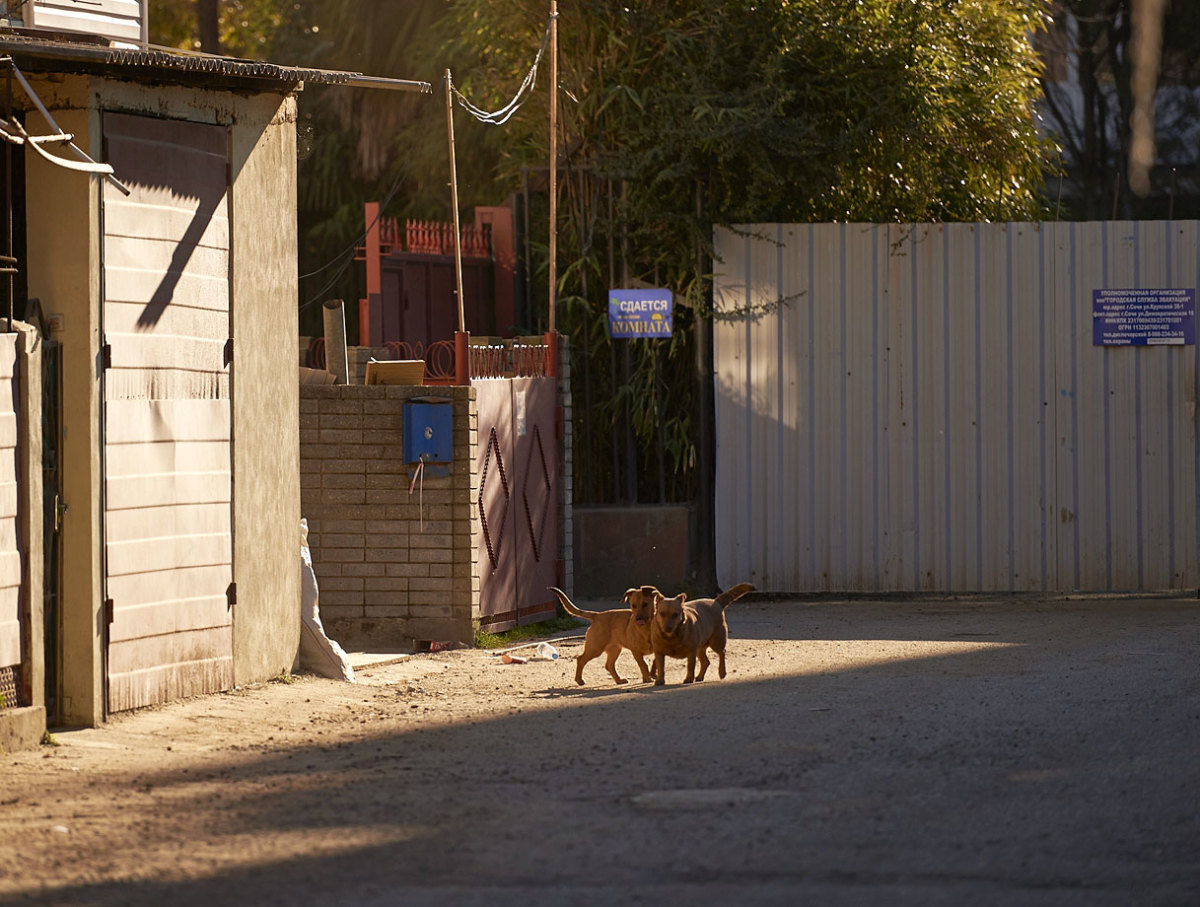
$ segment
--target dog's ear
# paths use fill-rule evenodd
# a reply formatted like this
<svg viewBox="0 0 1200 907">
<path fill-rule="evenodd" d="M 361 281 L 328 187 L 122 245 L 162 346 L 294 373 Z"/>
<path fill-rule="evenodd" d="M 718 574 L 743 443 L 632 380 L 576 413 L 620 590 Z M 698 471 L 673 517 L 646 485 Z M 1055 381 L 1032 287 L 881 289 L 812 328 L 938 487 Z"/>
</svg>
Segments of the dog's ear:
<svg viewBox="0 0 1200 907">
<path fill-rule="evenodd" d="M 632 596 L 638 592 L 638 590 L 634 588 L 628 588 L 622 597 L 622 602 L 626 604 L 630 603 Z"/>
</svg>

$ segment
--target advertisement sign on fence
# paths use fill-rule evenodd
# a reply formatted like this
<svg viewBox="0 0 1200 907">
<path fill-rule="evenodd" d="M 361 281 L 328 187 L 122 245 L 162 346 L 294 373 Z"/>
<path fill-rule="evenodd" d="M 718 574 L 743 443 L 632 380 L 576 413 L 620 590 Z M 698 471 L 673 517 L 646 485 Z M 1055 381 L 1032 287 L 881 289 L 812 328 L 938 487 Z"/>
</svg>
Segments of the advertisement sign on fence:
<svg viewBox="0 0 1200 907">
<path fill-rule="evenodd" d="M 672 331 L 673 295 L 669 289 L 637 289 L 633 290 L 610 290 L 608 295 L 609 305 L 608 330 L 610 338 L 620 339 L 669 337 Z"/>
<path fill-rule="evenodd" d="M 1093 345 L 1195 345 L 1195 288 L 1176 288 L 1171 289 L 1097 289 L 1093 291 Z"/>
</svg>

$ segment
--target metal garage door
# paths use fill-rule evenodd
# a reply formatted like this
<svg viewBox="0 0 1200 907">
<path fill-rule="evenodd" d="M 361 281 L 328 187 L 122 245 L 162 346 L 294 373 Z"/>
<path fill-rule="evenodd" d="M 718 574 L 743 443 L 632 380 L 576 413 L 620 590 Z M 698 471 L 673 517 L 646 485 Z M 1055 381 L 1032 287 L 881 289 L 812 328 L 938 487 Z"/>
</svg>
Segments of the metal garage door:
<svg viewBox="0 0 1200 907">
<path fill-rule="evenodd" d="M 103 208 L 105 556 L 108 633 L 108 708 L 114 712 L 232 686 L 231 412 L 228 360 L 229 316 L 228 134 L 224 127 L 118 114 L 104 114 L 105 156 L 133 192 L 127 197 L 106 183 Z"/>
<path fill-rule="evenodd" d="M 0 334 L 0 671 L 14 667 L 21 662 L 20 594 L 22 579 L 22 563 L 18 521 L 18 472 L 17 468 L 18 428 L 17 408 L 15 399 L 16 373 L 16 333 Z M 0 709 L 16 705 L 7 701 L 0 704 Z M 0 678 L 0 693 L 8 688 Z"/>
</svg>

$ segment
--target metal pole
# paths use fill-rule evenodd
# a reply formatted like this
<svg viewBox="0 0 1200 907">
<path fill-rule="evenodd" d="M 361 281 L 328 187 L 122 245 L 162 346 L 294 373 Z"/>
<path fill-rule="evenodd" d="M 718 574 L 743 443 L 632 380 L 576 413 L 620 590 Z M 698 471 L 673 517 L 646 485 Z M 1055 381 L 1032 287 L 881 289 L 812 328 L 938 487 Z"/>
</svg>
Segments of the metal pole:
<svg viewBox="0 0 1200 907">
<path fill-rule="evenodd" d="M 366 229 L 364 254 L 365 270 L 366 299 L 361 301 L 359 308 L 359 345 L 367 347 L 383 346 L 382 330 L 372 330 L 372 324 L 382 324 L 380 217 L 381 207 L 379 202 L 367 202 L 364 206 Z"/>
<path fill-rule="evenodd" d="M 637 504 L 639 497 L 639 452 L 633 425 L 633 400 L 627 396 L 623 407 L 625 447 L 625 478 L 627 499 L 630 504 Z M 621 286 L 627 288 L 630 284 L 629 243 L 625 213 L 627 209 L 627 182 L 621 181 L 621 237 L 620 248 Z M 623 349 L 623 365 L 624 383 L 627 387 L 631 382 L 632 370 L 631 347 L 633 342 L 625 339 L 622 343 Z"/>
<path fill-rule="evenodd" d="M 343 300 L 333 299 L 323 303 L 323 318 L 326 359 L 326 370 L 334 375 L 336 382 L 349 385 L 348 354 L 346 340 L 344 306 Z"/>
<path fill-rule="evenodd" d="M 661 378 L 661 369 L 660 342 L 656 339 L 652 339 L 648 341 L 654 358 L 654 403 L 655 417 L 657 424 L 658 444 L 657 456 L 659 495 L 659 503 L 666 504 L 665 477 L 665 433 L 662 409 Z"/>
<path fill-rule="evenodd" d="M 612 467 L 612 502 L 616 503 L 622 501 L 620 455 L 617 427 L 617 419 L 614 415 L 609 432 Z M 608 179 L 608 217 L 609 225 L 607 249 L 608 255 L 608 286 L 613 289 L 616 285 L 616 278 L 614 244 L 615 221 L 612 180 Z M 610 397 L 615 396 L 618 388 L 618 380 L 616 347 L 610 338 L 608 346 L 610 352 L 609 389 Z"/>
<path fill-rule="evenodd" d="M 708 271 L 701 241 L 696 238 L 696 268 L 697 282 L 700 287 L 694 310 L 695 375 L 697 400 L 695 437 L 696 455 L 696 503 L 694 533 L 696 548 L 691 560 L 695 575 L 701 587 L 710 587 L 716 584 L 715 570 L 714 491 L 715 484 L 714 398 L 711 307 L 707 306 L 709 290 L 705 289 L 702 275 Z M 703 220 L 703 194 L 701 182 L 697 181 L 695 187 L 695 210 L 698 222 Z"/>
<path fill-rule="evenodd" d="M 553 335 L 556 330 L 556 284 L 557 280 L 556 259 L 557 172 L 557 89 L 558 75 L 557 52 L 557 0 L 551 0 L 550 71 L 549 211 L 549 314 L 548 319 L 549 333 Z"/>
<path fill-rule="evenodd" d="M 447 123 L 454 232 L 455 236 L 455 270 L 459 328 L 454 337 L 455 353 L 455 384 L 461 386 L 470 385 L 469 336 L 465 327 L 465 311 L 463 295 L 461 256 L 461 234 L 459 220 L 456 168 L 456 160 L 452 110 L 452 83 L 450 70 L 446 68 L 445 74 Z"/>
<path fill-rule="evenodd" d="M 588 322 L 585 317 L 581 328 L 582 348 L 581 358 L 582 363 L 584 402 L 584 413 L 591 413 L 590 361 L 591 357 Z M 590 429 L 591 419 L 585 418 L 580 420 L 581 448 L 589 453 L 586 462 L 591 462 L 593 435 Z M 581 503 L 590 503 L 598 498 L 602 498 L 602 492 L 593 496 L 591 483 L 578 483 L 576 489 L 582 487 L 582 493 L 577 496 Z M 588 301 L 588 268 L 584 266 L 581 270 L 581 286 L 583 299 Z"/>
<path fill-rule="evenodd" d="M 11 74 L 15 77 L 27 96 L 37 108 L 52 130 L 59 135 L 66 135 L 55 120 L 23 75 L 10 58 L 6 58 Z M 111 172 L 101 171 L 105 179 L 126 196 L 131 195 L 131 190 L 113 176 Z M 66 145 L 80 159 L 93 165 L 97 163 L 76 145 L 72 139 Z"/>
<path fill-rule="evenodd" d="M 448 67 L 445 72 L 447 127 L 448 135 L 451 186 L 455 250 L 455 271 L 459 321 L 459 332 L 466 332 L 463 292 L 461 253 L 461 237 L 457 187 L 455 145 L 452 112 L 452 90 L 451 73 Z"/>
<path fill-rule="evenodd" d="M 530 206 L 529 173 L 527 168 L 522 168 L 522 211 L 523 241 L 524 310 L 518 323 L 528 324 L 537 323 L 532 314 L 534 310 L 532 297 L 533 289 L 531 254 L 530 221 L 529 204 Z"/>
<path fill-rule="evenodd" d="M 5 245 L 4 268 L 6 272 L 7 295 L 6 318 L 6 332 L 11 333 L 14 313 L 14 275 L 16 267 L 13 245 L 13 229 L 12 148 L 12 143 L 5 141 L 5 198 L 6 202 L 5 223 Z M 6 80 L 5 105 L 5 122 L 12 117 L 12 78 L 13 66 L 7 67 Z"/>
</svg>

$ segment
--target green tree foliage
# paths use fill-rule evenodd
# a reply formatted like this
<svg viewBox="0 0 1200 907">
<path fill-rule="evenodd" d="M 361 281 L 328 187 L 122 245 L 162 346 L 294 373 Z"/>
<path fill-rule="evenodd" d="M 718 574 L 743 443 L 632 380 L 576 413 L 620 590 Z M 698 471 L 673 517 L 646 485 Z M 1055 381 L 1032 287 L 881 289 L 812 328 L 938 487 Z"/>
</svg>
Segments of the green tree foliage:
<svg viewBox="0 0 1200 907">
<path fill-rule="evenodd" d="M 354 264 L 354 240 L 363 231 L 363 203 L 391 197 L 387 213 L 392 216 L 446 217 L 449 207 L 444 146 L 424 139 L 444 133 L 444 108 L 427 95 L 309 84 L 298 96 L 298 240 L 301 276 L 301 332 L 319 331 L 321 300 L 338 297 L 346 299 L 350 335 L 356 335 L 356 301 L 363 292 L 360 268 Z M 438 54 L 430 35 L 445 8 L 445 0 L 407 0 L 401 3 L 366 0 L 326 3 L 315 0 L 223 0 L 218 5 L 222 52 L 232 56 L 437 83 L 441 72 L 433 61 Z M 200 50 L 200 5 L 193 0 L 157 0 L 149 13 L 152 43 L 192 50 Z M 487 201 L 495 198 L 488 184 Z"/>
<path fill-rule="evenodd" d="M 217 4 L 217 29 L 223 54 L 246 59 L 266 59 L 278 43 L 279 34 L 291 16 L 303 10 L 301 4 L 282 0 L 223 0 Z M 151 42 L 163 46 L 189 50 L 201 50 L 199 18 L 203 13 L 197 0 L 155 0 L 149 6 L 149 29 Z"/>
<path fill-rule="evenodd" d="M 1195 130 L 1200 114 L 1200 3 L 1165 4 L 1155 118 L 1157 161 L 1151 173 L 1150 193 L 1142 199 L 1132 194 L 1128 184 L 1128 167 L 1134 99 L 1131 87 L 1135 37 L 1133 28 L 1135 0 L 1054 0 L 1054 25 L 1039 41 L 1044 56 L 1050 61 L 1043 78 L 1045 118 L 1063 146 L 1065 158 L 1061 194 L 1055 184 L 1051 188 L 1062 203 L 1055 210 L 1063 218 L 1091 219 L 1164 217 L 1194 217 L 1200 214 L 1200 153 Z"/>
<path fill-rule="evenodd" d="M 1041 29 L 1049 0 L 565 0 L 559 9 L 560 167 L 558 327 L 571 338 L 576 398 L 586 415 L 576 432 L 576 461 L 587 473 L 576 485 L 581 501 L 694 497 L 695 319 L 708 317 L 712 225 L 778 221 L 912 221 L 1032 218 L 1042 213 L 1041 176 L 1055 149 L 1034 127 L 1040 65 L 1030 40 Z M 232 22 L 231 6 L 268 32 L 276 12 L 280 23 L 266 45 L 277 60 L 432 82 L 435 98 L 308 89 L 301 97 L 300 205 L 302 270 L 335 265 L 302 282 L 302 294 L 315 300 L 347 261 L 341 249 L 361 231 L 362 202 L 394 192 L 387 214 L 447 218 L 449 213 L 443 72 L 478 106 L 493 110 L 511 99 L 543 38 L 548 0 L 414 0 L 405 3 L 223 2 L 222 23 Z M 547 318 L 548 64 L 543 64 L 535 93 L 505 126 L 482 125 L 456 112 L 460 204 L 498 203 L 516 191 L 528 196 L 534 306 L 524 330 L 545 329 Z M 670 287 L 676 294 L 676 330 L 670 341 L 609 341 L 605 331 L 606 289 L 640 284 Z M 228 35 L 229 52 L 255 45 L 254 24 L 237 43 Z M 185 13 L 192 4 L 174 0 L 155 6 Z"/>
<path fill-rule="evenodd" d="M 959 221 L 1032 218 L 1042 214 L 1042 175 L 1056 149 L 1037 132 L 1034 114 L 1040 64 L 1029 38 L 1044 26 L 1045 0 L 758 0 L 659 2 L 593 0 L 561 4 L 559 19 L 563 194 L 559 226 L 561 327 L 571 335 L 576 382 L 585 371 L 597 403 L 587 407 L 591 431 L 576 431 L 577 463 L 608 464 L 582 492 L 584 499 L 657 497 L 655 451 L 665 448 L 672 500 L 691 496 L 693 318 L 706 315 L 711 225 L 782 221 Z M 501 103 L 524 71 L 547 18 L 545 2 L 462 0 L 450 8 L 456 42 L 473 52 L 473 65 L 456 77 L 477 104 Z M 676 334 L 663 350 L 639 340 L 614 355 L 604 330 L 605 288 L 639 283 L 672 287 L 677 298 Z M 501 175 L 515 188 L 524 167 L 544 167 L 549 149 L 544 81 L 540 93 L 511 122 L 499 163 Z M 639 479 L 631 489 L 623 447 L 612 448 L 628 419 L 636 438 Z M 628 375 L 621 364 L 627 348 L 633 363 Z"/>
</svg>

